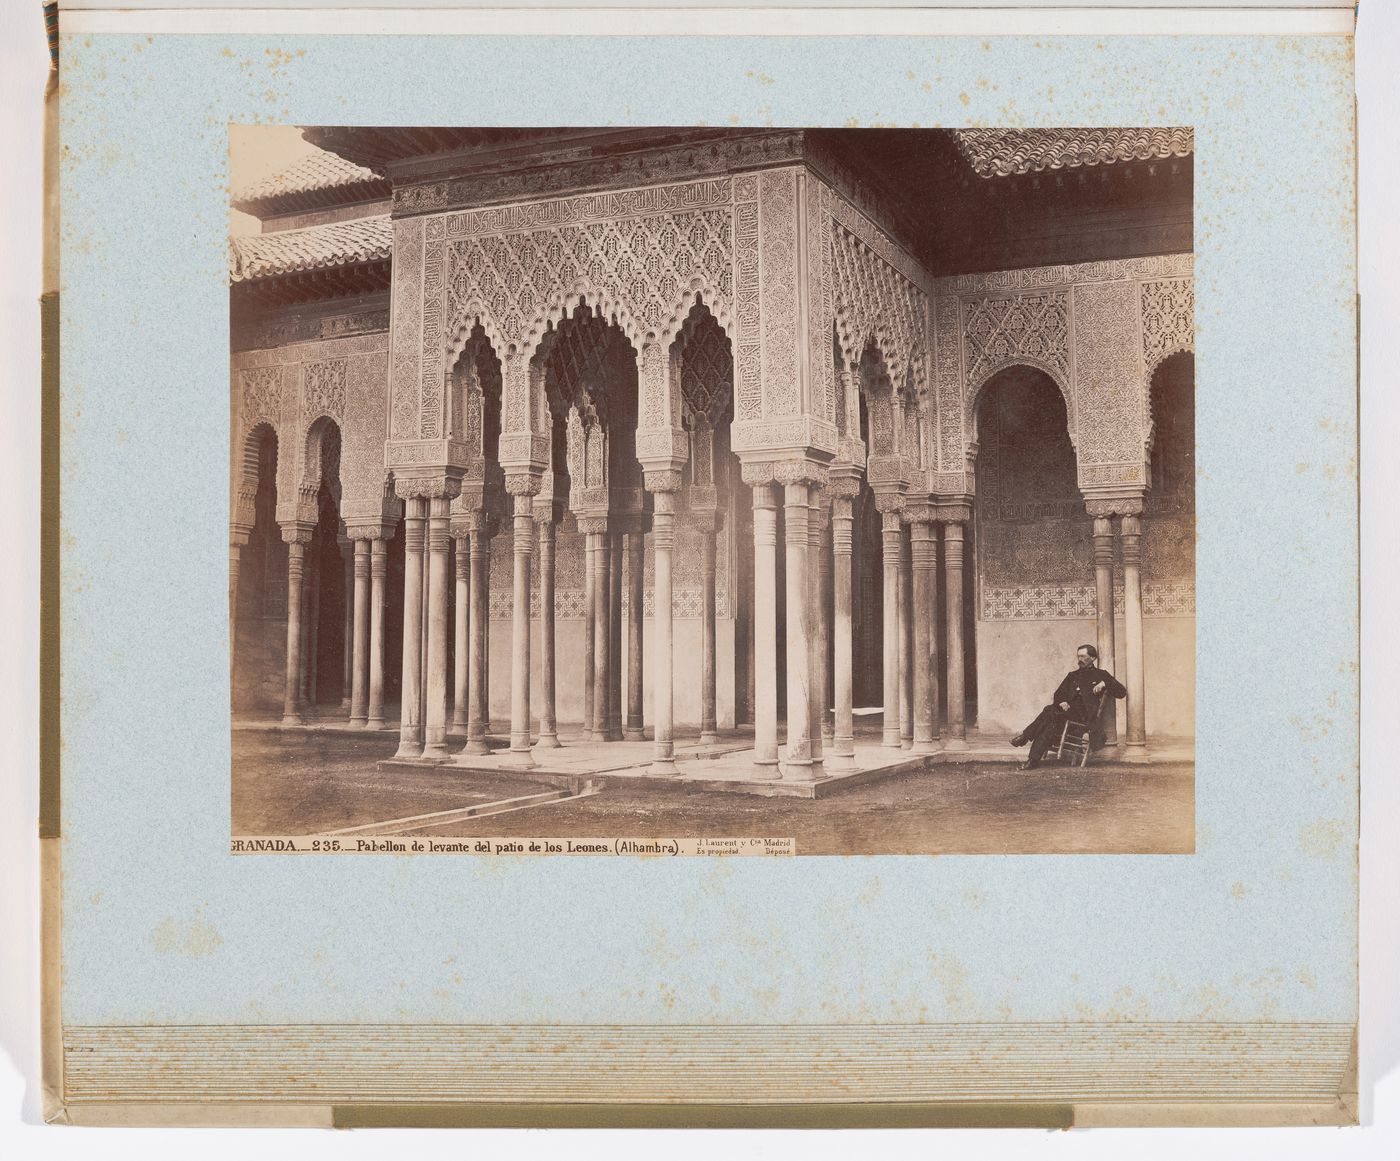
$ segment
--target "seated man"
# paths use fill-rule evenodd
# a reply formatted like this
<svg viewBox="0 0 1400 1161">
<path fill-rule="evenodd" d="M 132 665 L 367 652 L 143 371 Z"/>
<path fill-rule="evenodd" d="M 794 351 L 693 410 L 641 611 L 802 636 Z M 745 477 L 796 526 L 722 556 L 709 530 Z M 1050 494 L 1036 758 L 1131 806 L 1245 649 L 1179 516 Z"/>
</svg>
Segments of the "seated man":
<svg viewBox="0 0 1400 1161">
<path fill-rule="evenodd" d="M 1011 739 L 1011 745 L 1019 747 L 1031 743 L 1028 760 L 1021 765 L 1022 770 L 1036 768 L 1048 747 L 1056 740 L 1067 719 L 1091 723 L 1090 749 L 1099 749 L 1103 743 L 1102 727 L 1096 716 L 1098 697 L 1106 691 L 1115 699 L 1126 697 L 1126 688 L 1110 674 L 1097 667 L 1098 656 L 1096 646 L 1085 644 L 1077 648 L 1076 668 L 1068 673 L 1054 693 L 1052 703 L 1044 707 L 1030 725 Z"/>
</svg>

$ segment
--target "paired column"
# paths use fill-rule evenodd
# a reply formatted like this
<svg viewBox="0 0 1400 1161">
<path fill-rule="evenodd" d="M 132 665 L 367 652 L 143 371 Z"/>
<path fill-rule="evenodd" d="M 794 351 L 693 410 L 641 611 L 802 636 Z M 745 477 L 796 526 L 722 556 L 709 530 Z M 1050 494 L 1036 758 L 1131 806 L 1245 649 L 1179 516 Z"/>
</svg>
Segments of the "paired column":
<svg viewBox="0 0 1400 1161">
<path fill-rule="evenodd" d="M 539 480 L 532 476 L 507 477 L 507 490 L 514 498 L 514 574 L 513 595 L 511 701 L 511 745 L 504 759 L 514 765 L 531 766 L 535 764 L 531 754 L 531 680 L 530 665 L 531 643 L 531 560 L 534 538 L 533 496 L 539 490 Z"/>
<path fill-rule="evenodd" d="M 701 700 L 700 746 L 718 743 L 716 699 L 716 542 L 717 515 L 713 510 L 692 513 L 701 532 L 702 612 Z"/>
<path fill-rule="evenodd" d="M 674 761 L 673 686 L 674 679 L 673 634 L 673 566 L 675 497 L 680 485 L 680 473 L 676 471 L 646 472 L 646 487 L 654 496 L 653 532 L 654 562 L 655 638 L 653 676 L 654 706 L 654 757 L 651 768 L 654 773 L 680 775 Z"/>
<path fill-rule="evenodd" d="M 932 753 L 937 749 L 937 692 L 934 620 L 936 613 L 936 580 L 937 548 L 932 515 L 921 510 L 910 526 L 913 603 L 913 752 Z"/>
<path fill-rule="evenodd" d="M 811 708 L 810 601 L 809 548 L 810 484 L 803 479 L 784 484 L 786 624 L 787 745 L 782 764 L 783 777 L 793 779 L 809 779 L 814 776 Z"/>
<path fill-rule="evenodd" d="M 454 523 L 451 530 L 452 534 L 455 586 L 454 591 L 453 640 L 453 709 L 450 729 L 455 733 L 465 733 L 467 721 L 468 679 L 469 585 L 469 537 L 466 529 Z"/>
<path fill-rule="evenodd" d="M 376 730 L 385 728 L 384 704 L 385 684 L 384 674 L 386 590 L 387 578 L 387 540 L 380 538 L 370 541 L 369 648 L 368 652 L 369 662 L 368 697 L 366 728 Z"/>
<path fill-rule="evenodd" d="M 809 488 L 808 530 L 808 564 L 807 619 L 809 638 L 809 708 L 811 747 L 814 764 L 820 765 L 830 736 L 827 713 L 828 701 L 828 677 L 827 654 L 829 638 L 825 613 L 826 577 L 830 562 L 823 550 L 826 527 L 826 513 L 820 484 L 812 484 Z"/>
<path fill-rule="evenodd" d="M 586 587 L 586 596 L 591 597 L 587 618 L 592 624 L 585 632 L 586 643 L 591 642 L 590 662 L 586 669 L 590 678 L 586 700 L 587 736 L 592 742 L 608 741 L 609 678 L 612 635 L 610 629 L 610 555 L 607 542 L 607 517 L 594 515 L 579 519 L 580 529 L 586 534 L 587 554 L 591 569 L 590 583 Z"/>
<path fill-rule="evenodd" d="M 947 519 L 944 523 L 946 648 L 947 652 L 947 726 L 943 743 L 944 750 L 966 750 L 965 696 L 964 621 L 963 617 L 964 541 L 965 520 L 971 513 L 959 513 L 962 519 Z"/>
<path fill-rule="evenodd" d="M 912 548 L 909 524 L 904 524 L 900 532 L 899 613 L 900 747 L 912 750 L 914 736 L 913 703 L 914 670 L 913 625 L 914 618 L 912 572 Z"/>
<path fill-rule="evenodd" d="M 627 741 L 644 741 L 643 688 L 644 556 L 644 537 L 642 527 L 642 519 L 639 515 L 627 531 L 628 632 L 627 637 L 628 668 L 627 681 L 627 710 L 623 736 Z"/>
<path fill-rule="evenodd" d="M 901 639 L 900 624 L 901 521 L 902 497 L 877 496 L 877 508 L 882 514 L 883 596 L 882 674 L 883 712 L 882 746 L 897 749 L 901 744 L 900 721 L 901 683 L 900 666 Z"/>
<path fill-rule="evenodd" d="M 448 618 L 450 529 L 449 524 L 451 495 L 442 495 L 429 498 L 427 643 L 426 648 L 426 705 L 424 717 L 424 745 L 422 757 L 426 760 L 445 761 L 450 757 L 447 748 L 447 622 Z"/>
<path fill-rule="evenodd" d="M 489 728 L 489 700 L 488 677 L 490 544 L 488 520 L 484 512 L 472 512 L 468 525 L 470 541 L 469 582 L 470 607 L 467 650 L 469 669 L 468 678 L 467 741 L 461 755 L 483 755 L 491 752 L 485 738 Z"/>
<path fill-rule="evenodd" d="M 351 660 L 350 685 L 350 709 L 349 724 L 353 727 L 365 727 L 368 717 L 368 704 L 367 673 L 369 658 L 369 640 L 371 561 L 371 540 L 363 538 L 353 539 L 353 615 L 351 637 L 346 650 Z"/>
<path fill-rule="evenodd" d="M 288 547 L 287 632 L 283 725 L 301 724 L 301 696 L 303 628 L 302 624 L 305 553 L 312 536 L 312 525 L 295 524 L 282 526 L 282 536 Z"/>
<path fill-rule="evenodd" d="M 540 729 L 536 749 L 552 749 L 560 747 L 557 730 L 556 711 L 555 589 L 556 583 L 555 550 L 556 546 L 555 525 L 549 513 L 542 513 L 539 523 L 540 581 L 541 698 Z"/>
<path fill-rule="evenodd" d="M 420 496 L 406 496 L 405 501 L 405 554 L 402 675 L 401 684 L 400 743 L 395 757 L 403 759 L 422 757 L 422 649 L 424 614 L 423 603 L 424 557 L 428 501 Z"/>
<path fill-rule="evenodd" d="M 596 596 L 595 559 L 596 537 L 589 529 L 591 525 L 587 517 L 579 519 L 579 530 L 584 536 L 584 629 L 582 677 L 583 689 L 583 720 L 581 740 L 585 742 L 601 739 L 595 718 L 594 685 L 596 634 Z"/>
<path fill-rule="evenodd" d="M 1130 762 L 1144 762 L 1148 760 L 1145 727 L 1145 675 L 1143 649 L 1143 621 L 1141 587 L 1141 516 L 1137 513 L 1125 513 L 1121 520 L 1122 555 L 1124 579 L 1124 620 L 1126 656 L 1127 718 L 1127 736 L 1123 759 Z"/>
<path fill-rule="evenodd" d="M 353 624 L 354 543 L 347 539 L 340 542 L 343 562 L 343 578 L 342 691 L 341 708 L 350 712 L 352 697 L 353 662 Z"/>
<path fill-rule="evenodd" d="M 854 769 L 852 600 L 853 578 L 853 500 L 860 484 L 854 480 L 833 481 L 832 521 L 833 601 L 833 680 L 834 710 L 832 746 L 826 764 L 835 769 Z"/>
<path fill-rule="evenodd" d="M 776 554 L 777 536 L 776 487 L 770 479 L 767 483 L 752 479 L 754 550 L 754 652 L 755 694 L 754 701 L 756 778 L 777 777 L 778 754 L 776 657 L 777 651 L 776 608 Z"/>
<path fill-rule="evenodd" d="M 1114 578 L 1114 528 L 1111 516 L 1094 516 L 1093 521 L 1093 559 L 1095 574 L 1097 629 L 1097 643 L 1100 667 L 1116 675 L 1115 643 Z M 1114 699 L 1107 699 L 1102 721 L 1106 746 L 1117 746 L 1117 713 Z"/>
<path fill-rule="evenodd" d="M 615 523 L 606 540 L 609 558 L 609 639 L 607 683 L 608 692 L 605 741 L 619 741 L 623 739 L 622 718 L 622 581 L 623 542 L 621 533 Z"/>
</svg>

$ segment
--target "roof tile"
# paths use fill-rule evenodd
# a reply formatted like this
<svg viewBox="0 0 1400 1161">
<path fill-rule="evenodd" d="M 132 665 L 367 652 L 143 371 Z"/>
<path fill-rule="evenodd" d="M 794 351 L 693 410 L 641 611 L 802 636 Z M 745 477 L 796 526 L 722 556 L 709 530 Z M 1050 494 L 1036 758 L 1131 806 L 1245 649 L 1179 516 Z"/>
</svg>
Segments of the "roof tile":
<svg viewBox="0 0 1400 1161">
<path fill-rule="evenodd" d="M 954 130 L 958 145 L 974 169 L 981 177 L 1008 176 L 1053 169 L 1188 156 L 1194 151 L 1194 135 L 1191 127 L 1133 127 L 1125 128 L 1029 128 L 1025 129 L 991 128 Z"/>
<path fill-rule="evenodd" d="M 392 251 L 392 230 L 389 215 L 372 217 L 274 233 L 236 237 L 230 240 L 229 271 L 232 282 L 250 281 L 301 271 L 356 264 L 389 258 Z"/>
</svg>

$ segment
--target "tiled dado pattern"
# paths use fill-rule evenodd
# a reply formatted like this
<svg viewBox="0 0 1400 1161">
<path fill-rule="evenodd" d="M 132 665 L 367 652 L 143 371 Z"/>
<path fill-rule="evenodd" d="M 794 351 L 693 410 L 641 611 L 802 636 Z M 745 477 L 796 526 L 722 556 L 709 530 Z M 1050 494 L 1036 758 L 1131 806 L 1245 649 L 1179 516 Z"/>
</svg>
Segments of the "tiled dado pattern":
<svg viewBox="0 0 1400 1161">
<path fill-rule="evenodd" d="M 981 591 L 981 615 L 983 620 L 1028 620 L 1093 619 L 1097 616 L 1094 584 L 1059 584 L 1058 585 L 984 586 Z M 1193 582 L 1156 583 L 1145 581 L 1142 587 L 1144 615 L 1151 617 L 1189 617 L 1195 615 L 1195 586 Z M 1122 615 L 1124 611 L 1123 589 L 1120 583 L 1115 588 L 1115 614 Z"/>
</svg>

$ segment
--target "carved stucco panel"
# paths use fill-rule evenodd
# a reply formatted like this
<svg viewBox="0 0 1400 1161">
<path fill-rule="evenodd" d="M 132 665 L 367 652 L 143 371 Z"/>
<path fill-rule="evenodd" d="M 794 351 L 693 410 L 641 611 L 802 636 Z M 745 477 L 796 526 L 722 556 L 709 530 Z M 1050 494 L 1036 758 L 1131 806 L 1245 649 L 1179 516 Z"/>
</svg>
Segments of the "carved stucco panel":
<svg viewBox="0 0 1400 1161">
<path fill-rule="evenodd" d="M 1138 287 L 1134 281 L 1090 283 L 1073 287 L 1075 419 L 1078 433 L 1077 450 L 1082 482 L 1088 482 L 1084 474 L 1090 465 L 1136 466 L 1137 480 L 1119 479 L 1123 483 L 1141 482 L 1148 414 L 1141 346 Z"/>
<path fill-rule="evenodd" d="M 799 315 L 797 245 L 797 202 L 798 168 L 765 171 L 759 175 L 759 251 L 761 307 L 761 380 L 764 417 L 800 415 L 798 352 Z"/>
<path fill-rule="evenodd" d="M 1165 357 L 1181 351 L 1194 350 L 1194 280 L 1190 278 L 1148 280 L 1141 284 L 1141 307 L 1145 376 L 1150 381 L 1153 371 Z"/>
<path fill-rule="evenodd" d="M 392 357 L 390 387 L 392 406 L 390 437 L 394 440 L 413 440 L 419 437 L 420 391 L 420 370 L 422 363 L 423 219 L 409 219 L 394 222 L 394 252 L 391 312 L 392 318 Z"/>
</svg>

